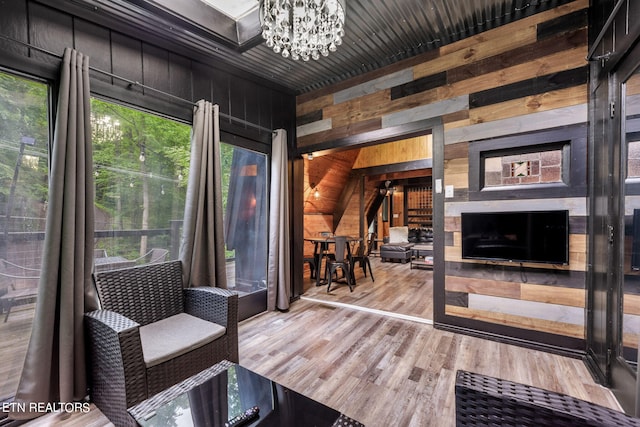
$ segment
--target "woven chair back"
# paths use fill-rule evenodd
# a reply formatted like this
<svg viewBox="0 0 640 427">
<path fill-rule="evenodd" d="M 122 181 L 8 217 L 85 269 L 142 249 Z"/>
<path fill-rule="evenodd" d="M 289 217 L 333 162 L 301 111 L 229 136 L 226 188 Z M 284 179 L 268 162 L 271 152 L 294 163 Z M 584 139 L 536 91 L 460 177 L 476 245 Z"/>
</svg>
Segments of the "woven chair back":
<svg viewBox="0 0 640 427">
<path fill-rule="evenodd" d="M 128 268 L 94 273 L 94 279 L 100 300 L 101 308 L 114 311 L 143 325 L 158 321 L 184 311 L 181 261 L 170 261 L 162 263 L 151 264 Z"/>
</svg>

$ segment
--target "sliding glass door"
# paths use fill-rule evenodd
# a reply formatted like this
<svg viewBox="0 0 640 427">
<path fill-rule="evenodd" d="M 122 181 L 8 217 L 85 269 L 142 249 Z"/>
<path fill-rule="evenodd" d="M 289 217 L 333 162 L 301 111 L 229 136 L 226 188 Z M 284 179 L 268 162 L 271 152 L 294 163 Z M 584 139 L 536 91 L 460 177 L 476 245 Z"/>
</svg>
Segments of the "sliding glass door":
<svg viewBox="0 0 640 427">
<path fill-rule="evenodd" d="M 40 272 L 48 197 L 49 97 L 49 89 L 47 84 L 0 71 L 0 234 L 0 356 L 0 402 L 12 400 L 15 395 L 30 337 Z M 0 425 L 6 414 L 0 412 Z"/>
<path fill-rule="evenodd" d="M 233 136 L 222 134 L 221 163 L 222 171 L 226 258 L 228 287 L 240 293 L 239 314 L 241 320 L 266 310 L 268 239 L 268 155 L 264 152 L 260 152 L 234 144 L 238 142 L 248 143 Z"/>
</svg>

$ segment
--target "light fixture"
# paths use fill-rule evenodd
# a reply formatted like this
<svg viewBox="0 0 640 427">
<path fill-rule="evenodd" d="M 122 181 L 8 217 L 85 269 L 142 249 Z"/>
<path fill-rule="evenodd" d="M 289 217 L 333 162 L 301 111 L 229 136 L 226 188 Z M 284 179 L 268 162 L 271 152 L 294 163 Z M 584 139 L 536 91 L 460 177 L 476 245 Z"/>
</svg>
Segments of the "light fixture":
<svg viewBox="0 0 640 427">
<path fill-rule="evenodd" d="M 343 0 L 261 0 L 260 7 L 260 17 L 262 28 L 262 36 L 266 41 L 266 45 L 286 58 L 290 57 L 294 60 L 300 60 L 307 61 L 311 58 L 315 60 L 336 50 L 337 46 L 341 45 L 344 34 L 345 9 Z"/>
<path fill-rule="evenodd" d="M 319 199 L 320 197 L 320 193 L 315 183 L 311 183 L 311 187 L 313 194 L 313 195 L 315 199 Z"/>
<path fill-rule="evenodd" d="M 313 152 L 312 154 L 311 152 L 307 154 L 307 159 L 309 160 L 313 160 Z"/>
</svg>

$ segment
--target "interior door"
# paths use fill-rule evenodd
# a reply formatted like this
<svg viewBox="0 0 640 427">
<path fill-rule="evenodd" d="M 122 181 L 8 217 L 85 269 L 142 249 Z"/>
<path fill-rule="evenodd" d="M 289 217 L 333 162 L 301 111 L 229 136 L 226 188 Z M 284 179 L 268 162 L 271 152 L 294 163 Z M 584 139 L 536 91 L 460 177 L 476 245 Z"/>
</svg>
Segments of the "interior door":
<svg viewBox="0 0 640 427">
<path fill-rule="evenodd" d="M 635 408 L 638 337 L 640 330 L 640 309 L 637 305 L 640 301 L 640 45 L 638 45 L 616 71 L 615 88 L 616 104 L 620 103 L 619 114 L 615 114 L 615 143 L 619 146 L 620 164 L 620 176 L 619 220 L 620 238 L 617 242 L 616 281 L 613 286 L 612 339 L 611 375 L 611 387 L 627 412 L 633 413 L 638 410 Z"/>
<path fill-rule="evenodd" d="M 610 381 L 611 327 L 609 320 L 611 309 L 612 284 L 613 282 L 612 273 L 615 269 L 610 268 L 614 263 L 612 258 L 615 235 L 613 225 L 615 221 L 611 211 L 619 198 L 612 196 L 618 192 L 613 190 L 614 181 L 611 172 L 614 168 L 613 144 L 606 142 L 610 140 L 610 122 L 605 108 L 596 109 L 591 119 L 594 137 L 589 140 L 589 170 L 592 171 L 590 182 L 589 237 L 589 265 L 587 309 L 587 362 L 601 384 L 609 385 Z M 609 85 L 601 80 L 599 85 L 591 91 L 593 99 L 609 99 Z"/>
</svg>

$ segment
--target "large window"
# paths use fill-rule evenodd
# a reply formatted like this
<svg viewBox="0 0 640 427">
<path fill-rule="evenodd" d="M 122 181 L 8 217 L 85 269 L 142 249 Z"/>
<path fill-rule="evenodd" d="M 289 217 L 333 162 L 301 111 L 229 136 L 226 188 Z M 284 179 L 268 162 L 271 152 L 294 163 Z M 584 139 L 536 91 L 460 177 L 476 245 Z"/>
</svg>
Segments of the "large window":
<svg viewBox="0 0 640 427">
<path fill-rule="evenodd" d="M 267 260 L 268 246 L 267 155 L 233 145 L 221 143 L 222 188 L 223 196 L 228 287 L 240 293 L 240 317 L 244 318 L 266 309 Z"/>
<path fill-rule="evenodd" d="M 163 261 L 178 258 L 190 155 L 190 126 L 157 116 L 93 98 L 92 103 L 92 133 L 96 200 L 95 267 L 97 271 Z"/>
<path fill-rule="evenodd" d="M 0 401 L 11 398 L 15 395 L 31 331 L 39 275 L 40 271 L 47 205 L 48 185 L 49 105 L 48 85 L 0 71 L 0 234 L 0 347 Z"/>
</svg>

